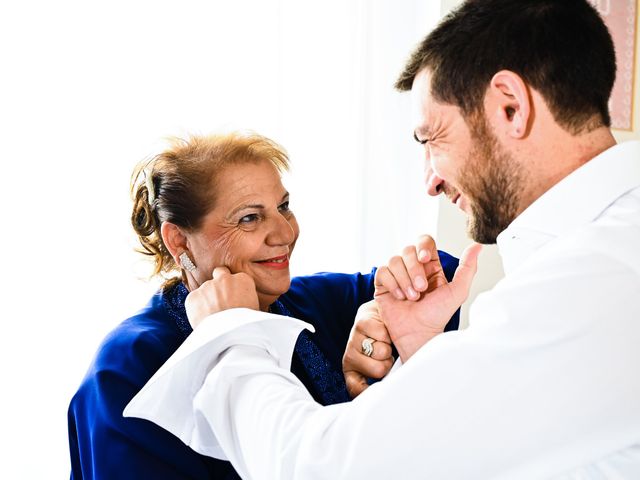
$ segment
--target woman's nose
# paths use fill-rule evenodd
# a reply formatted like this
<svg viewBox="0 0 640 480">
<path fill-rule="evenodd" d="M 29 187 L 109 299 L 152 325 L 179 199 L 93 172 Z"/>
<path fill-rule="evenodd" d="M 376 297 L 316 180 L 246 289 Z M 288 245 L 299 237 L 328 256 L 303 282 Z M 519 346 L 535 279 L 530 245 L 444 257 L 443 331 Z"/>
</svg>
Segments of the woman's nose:
<svg viewBox="0 0 640 480">
<path fill-rule="evenodd" d="M 274 219 L 269 233 L 266 240 L 269 245 L 288 245 L 294 242 L 295 236 L 294 228 L 288 219 L 283 215 L 279 213 Z"/>
</svg>

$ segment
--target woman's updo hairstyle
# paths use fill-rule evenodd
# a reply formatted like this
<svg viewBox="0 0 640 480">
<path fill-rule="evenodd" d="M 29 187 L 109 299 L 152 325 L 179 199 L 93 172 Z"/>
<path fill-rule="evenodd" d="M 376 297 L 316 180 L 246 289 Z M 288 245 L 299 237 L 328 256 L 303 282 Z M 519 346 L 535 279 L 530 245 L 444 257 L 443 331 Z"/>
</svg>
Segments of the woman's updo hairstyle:
<svg viewBox="0 0 640 480">
<path fill-rule="evenodd" d="M 216 181 L 219 173 L 229 165 L 256 162 L 268 159 L 281 173 L 289 169 L 288 154 L 279 144 L 263 136 L 249 132 L 235 132 L 226 134 L 202 136 L 193 135 L 187 138 L 170 138 L 168 148 L 151 159 L 140 162 L 134 169 L 131 180 L 131 192 L 133 203 L 131 222 L 139 240 L 140 246 L 137 251 L 152 258 L 154 263 L 152 276 L 179 271 L 177 266 L 162 240 L 160 229 L 162 222 L 170 222 L 188 231 L 194 231 L 200 228 L 204 218 L 214 207 L 216 199 Z"/>
</svg>

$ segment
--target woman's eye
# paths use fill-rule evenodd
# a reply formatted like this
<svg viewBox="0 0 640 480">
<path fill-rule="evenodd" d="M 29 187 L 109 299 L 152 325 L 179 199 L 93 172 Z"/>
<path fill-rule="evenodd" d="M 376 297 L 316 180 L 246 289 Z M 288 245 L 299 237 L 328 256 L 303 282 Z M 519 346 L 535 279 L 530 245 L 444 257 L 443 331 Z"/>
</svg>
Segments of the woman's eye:
<svg viewBox="0 0 640 480">
<path fill-rule="evenodd" d="M 245 224 L 252 223 L 258 220 L 259 218 L 257 214 L 249 214 L 240 218 L 239 221 L 240 224 Z"/>
</svg>

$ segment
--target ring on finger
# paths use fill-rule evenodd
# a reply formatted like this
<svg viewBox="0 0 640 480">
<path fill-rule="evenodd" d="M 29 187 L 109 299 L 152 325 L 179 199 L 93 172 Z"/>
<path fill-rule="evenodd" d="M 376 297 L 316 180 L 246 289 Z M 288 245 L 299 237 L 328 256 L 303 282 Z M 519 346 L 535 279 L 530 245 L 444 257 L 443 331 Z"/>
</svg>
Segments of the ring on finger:
<svg viewBox="0 0 640 480">
<path fill-rule="evenodd" d="M 364 355 L 368 357 L 372 356 L 374 352 L 374 350 L 373 343 L 377 340 L 367 337 L 362 341 L 361 346 L 361 350 Z"/>
</svg>

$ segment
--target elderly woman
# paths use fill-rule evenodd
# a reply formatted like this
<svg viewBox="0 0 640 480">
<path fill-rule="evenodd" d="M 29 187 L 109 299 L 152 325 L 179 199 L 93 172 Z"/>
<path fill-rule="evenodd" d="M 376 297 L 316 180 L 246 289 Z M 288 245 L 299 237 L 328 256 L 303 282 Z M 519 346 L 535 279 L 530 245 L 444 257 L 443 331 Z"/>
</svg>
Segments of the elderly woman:
<svg viewBox="0 0 640 480">
<path fill-rule="evenodd" d="M 141 251 L 155 261 L 154 274 L 169 274 L 179 271 L 181 275 L 170 277 L 142 310 L 116 327 L 103 341 L 80 387 L 71 402 L 68 414 L 72 478 L 232 479 L 238 477 L 230 463 L 199 455 L 171 434 L 150 422 L 121 416 L 124 407 L 192 332 L 185 309 L 187 295 L 212 278 L 213 269 L 223 266 L 235 274 L 242 272 L 253 280 L 258 301 L 256 308 L 302 319 L 316 326 L 316 333 L 302 332 L 295 347 L 291 369 L 319 403 L 326 405 L 350 400 L 341 369 L 342 359 L 358 307 L 374 297 L 373 273 L 352 275 L 326 273 L 290 279 L 289 263 L 299 232 L 295 216 L 289 208 L 289 196 L 281 182 L 281 172 L 288 168 L 288 157 L 279 145 L 257 134 L 234 134 L 191 138 L 187 141 L 176 140 L 170 148 L 135 170 L 132 182 L 133 208 L 132 223 L 141 244 Z M 455 269 L 457 261 L 443 253 L 441 260 L 449 278 Z M 457 316 L 448 324 L 447 329 L 457 328 Z M 408 296 L 415 293 L 407 288 Z"/>
</svg>

